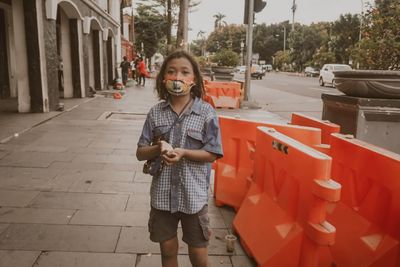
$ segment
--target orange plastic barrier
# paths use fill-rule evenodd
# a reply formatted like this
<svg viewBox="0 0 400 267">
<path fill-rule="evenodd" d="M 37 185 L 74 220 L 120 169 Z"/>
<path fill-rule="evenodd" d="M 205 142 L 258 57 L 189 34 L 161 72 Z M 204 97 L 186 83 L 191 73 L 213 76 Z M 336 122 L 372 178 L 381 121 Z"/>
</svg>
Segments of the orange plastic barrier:
<svg viewBox="0 0 400 267">
<path fill-rule="evenodd" d="M 214 192 L 216 205 L 228 205 L 238 209 L 248 190 L 253 172 L 254 165 L 253 160 L 253 154 L 255 150 L 255 146 L 256 130 L 257 126 L 268 126 L 273 127 L 279 131 L 305 144 L 312 146 L 321 142 L 320 129 L 293 125 L 268 123 L 264 123 L 221 116 L 219 116 L 219 120 L 222 138 L 222 144 L 224 151 L 224 157 L 217 161 L 215 171 Z"/>
<path fill-rule="evenodd" d="M 240 104 L 241 92 L 241 87 L 240 83 L 234 82 L 220 82 L 208 81 L 204 83 L 205 87 L 206 95 L 207 96 L 212 99 L 215 107 L 220 108 L 239 108 Z"/>
<path fill-rule="evenodd" d="M 341 201 L 337 204 L 329 207 L 328 219 L 337 229 L 336 241 L 325 258 L 325 262 L 331 262 L 330 266 L 383 266 L 387 267 L 400 266 L 399 244 L 400 240 L 400 155 L 382 149 L 356 139 L 352 139 L 346 136 L 334 133 L 331 138 L 331 154 L 333 158 L 332 167 L 332 178 L 342 185 L 342 192 Z"/>
<path fill-rule="evenodd" d="M 330 144 L 330 137 L 332 133 L 339 133 L 340 131 L 340 126 L 336 124 L 326 121 L 319 120 L 315 118 L 299 113 L 292 113 L 291 122 L 291 124 L 305 126 L 313 127 L 321 129 L 321 133 L 322 143 L 325 144 Z"/>
<path fill-rule="evenodd" d="M 320 252 L 335 243 L 335 228 L 326 221 L 327 207 L 327 202 L 338 201 L 340 197 L 340 185 L 330 179 L 331 165 L 331 158 L 326 155 L 280 133 L 270 128 L 258 127 L 256 141 L 254 180 L 233 222 L 233 226 L 240 236 L 240 240 L 247 252 L 254 257 L 259 266 L 302 266 L 309 267 L 318 266 Z"/>
</svg>

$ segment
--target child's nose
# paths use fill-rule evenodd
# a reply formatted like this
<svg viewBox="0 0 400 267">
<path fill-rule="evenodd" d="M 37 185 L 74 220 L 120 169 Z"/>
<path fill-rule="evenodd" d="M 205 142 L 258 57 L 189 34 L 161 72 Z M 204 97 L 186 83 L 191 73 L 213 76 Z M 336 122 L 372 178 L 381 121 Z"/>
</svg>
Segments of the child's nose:
<svg viewBox="0 0 400 267">
<path fill-rule="evenodd" d="M 180 80 L 184 78 L 184 77 L 183 73 L 179 72 L 177 74 L 177 80 Z"/>
</svg>

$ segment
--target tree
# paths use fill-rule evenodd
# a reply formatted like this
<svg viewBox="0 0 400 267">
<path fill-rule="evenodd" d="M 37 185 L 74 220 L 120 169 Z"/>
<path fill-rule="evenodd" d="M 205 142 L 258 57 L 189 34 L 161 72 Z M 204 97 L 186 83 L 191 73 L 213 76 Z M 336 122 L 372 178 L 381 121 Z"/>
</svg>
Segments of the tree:
<svg viewBox="0 0 400 267">
<path fill-rule="evenodd" d="M 241 48 L 240 43 L 245 40 L 246 32 L 245 26 L 241 25 L 230 24 L 224 27 L 215 30 L 211 33 L 207 39 L 206 44 L 206 50 L 210 52 L 215 52 L 223 48 L 231 48 L 235 53 L 240 53 Z"/>
<path fill-rule="evenodd" d="M 141 5 L 137 7 L 137 15 L 135 19 L 136 47 L 140 47 L 143 42 L 144 51 L 143 51 L 146 57 L 150 57 L 155 54 L 160 44 L 160 41 L 165 40 L 165 29 L 164 16 L 159 13 L 157 9 L 151 6 Z"/>
<path fill-rule="evenodd" d="M 331 32 L 331 49 L 335 56 L 335 62 L 340 63 L 348 64 L 350 57 L 350 53 L 352 49 L 358 41 L 359 35 L 360 21 L 358 15 L 345 14 L 340 16 L 332 25 Z"/>
<path fill-rule="evenodd" d="M 214 25 L 214 30 L 218 29 L 219 28 L 220 28 L 225 25 L 226 27 L 227 23 L 224 21 L 222 20 L 227 16 L 221 13 L 218 13 L 213 16 L 215 18 Z"/>
<path fill-rule="evenodd" d="M 385 70 L 389 69 L 396 70 L 400 70 L 400 0 L 375 0 L 375 7 L 370 7 L 363 19 L 362 38 L 358 46 L 355 47 L 353 51 L 353 55 L 356 61 L 360 63 L 361 67 L 365 69 L 378 69 Z"/>
<path fill-rule="evenodd" d="M 301 26 L 296 26 L 296 31 L 291 32 L 289 40 L 290 45 L 292 49 L 291 56 L 294 67 L 295 70 L 300 71 L 304 69 L 305 65 L 311 65 L 313 56 L 321 45 L 322 39 L 318 31 L 318 27 L 312 26 L 299 25 Z"/>
</svg>

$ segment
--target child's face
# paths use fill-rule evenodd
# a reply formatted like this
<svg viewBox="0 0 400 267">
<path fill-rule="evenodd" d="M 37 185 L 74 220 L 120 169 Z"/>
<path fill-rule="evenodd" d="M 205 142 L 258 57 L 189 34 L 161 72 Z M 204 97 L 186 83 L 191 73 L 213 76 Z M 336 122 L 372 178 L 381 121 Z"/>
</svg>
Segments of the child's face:
<svg viewBox="0 0 400 267">
<path fill-rule="evenodd" d="M 167 63 L 166 70 L 164 76 L 164 83 L 166 88 L 171 95 L 179 96 L 186 95 L 190 92 L 191 88 L 195 83 L 195 78 L 192 66 L 189 60 L 183 57 L 181 58 L 176 58 L 171 60 Z"/>
<path fill-rule="evenodd" d="M 195 80 L 193 69 L 191 64 L 189 60 L 183 57 L 179 58 L 176 58 L 171 60 L 167 63 L 166 70 L 164 76 L 164 80 L 181 80 L 186 82 L 187 83 L 194 83 L 194 78 Z"/>
</svg>

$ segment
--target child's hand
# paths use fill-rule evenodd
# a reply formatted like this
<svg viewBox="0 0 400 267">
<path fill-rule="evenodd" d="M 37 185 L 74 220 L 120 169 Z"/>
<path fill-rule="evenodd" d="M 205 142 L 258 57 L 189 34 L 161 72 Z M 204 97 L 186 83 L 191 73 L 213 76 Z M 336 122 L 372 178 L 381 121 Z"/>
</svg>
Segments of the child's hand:
<svg viewBox="0 0 400 267">
<path fill-rule="evenodd" d="M 177 148 L 167 153 L 162 155 L 164 161 L 167 165 L 171 165 L 176 163 L 180 161 L 184 155 L 185 151 L 183 150 L 185 149 Z"/>
<path fill-rule="evenodd" d="M 168 143 L 165 141 L 160 141 L 159 144 L 160 150 L 160 154 L 163 155 L 173 151 L 173 147 Z"/>
</svg>

